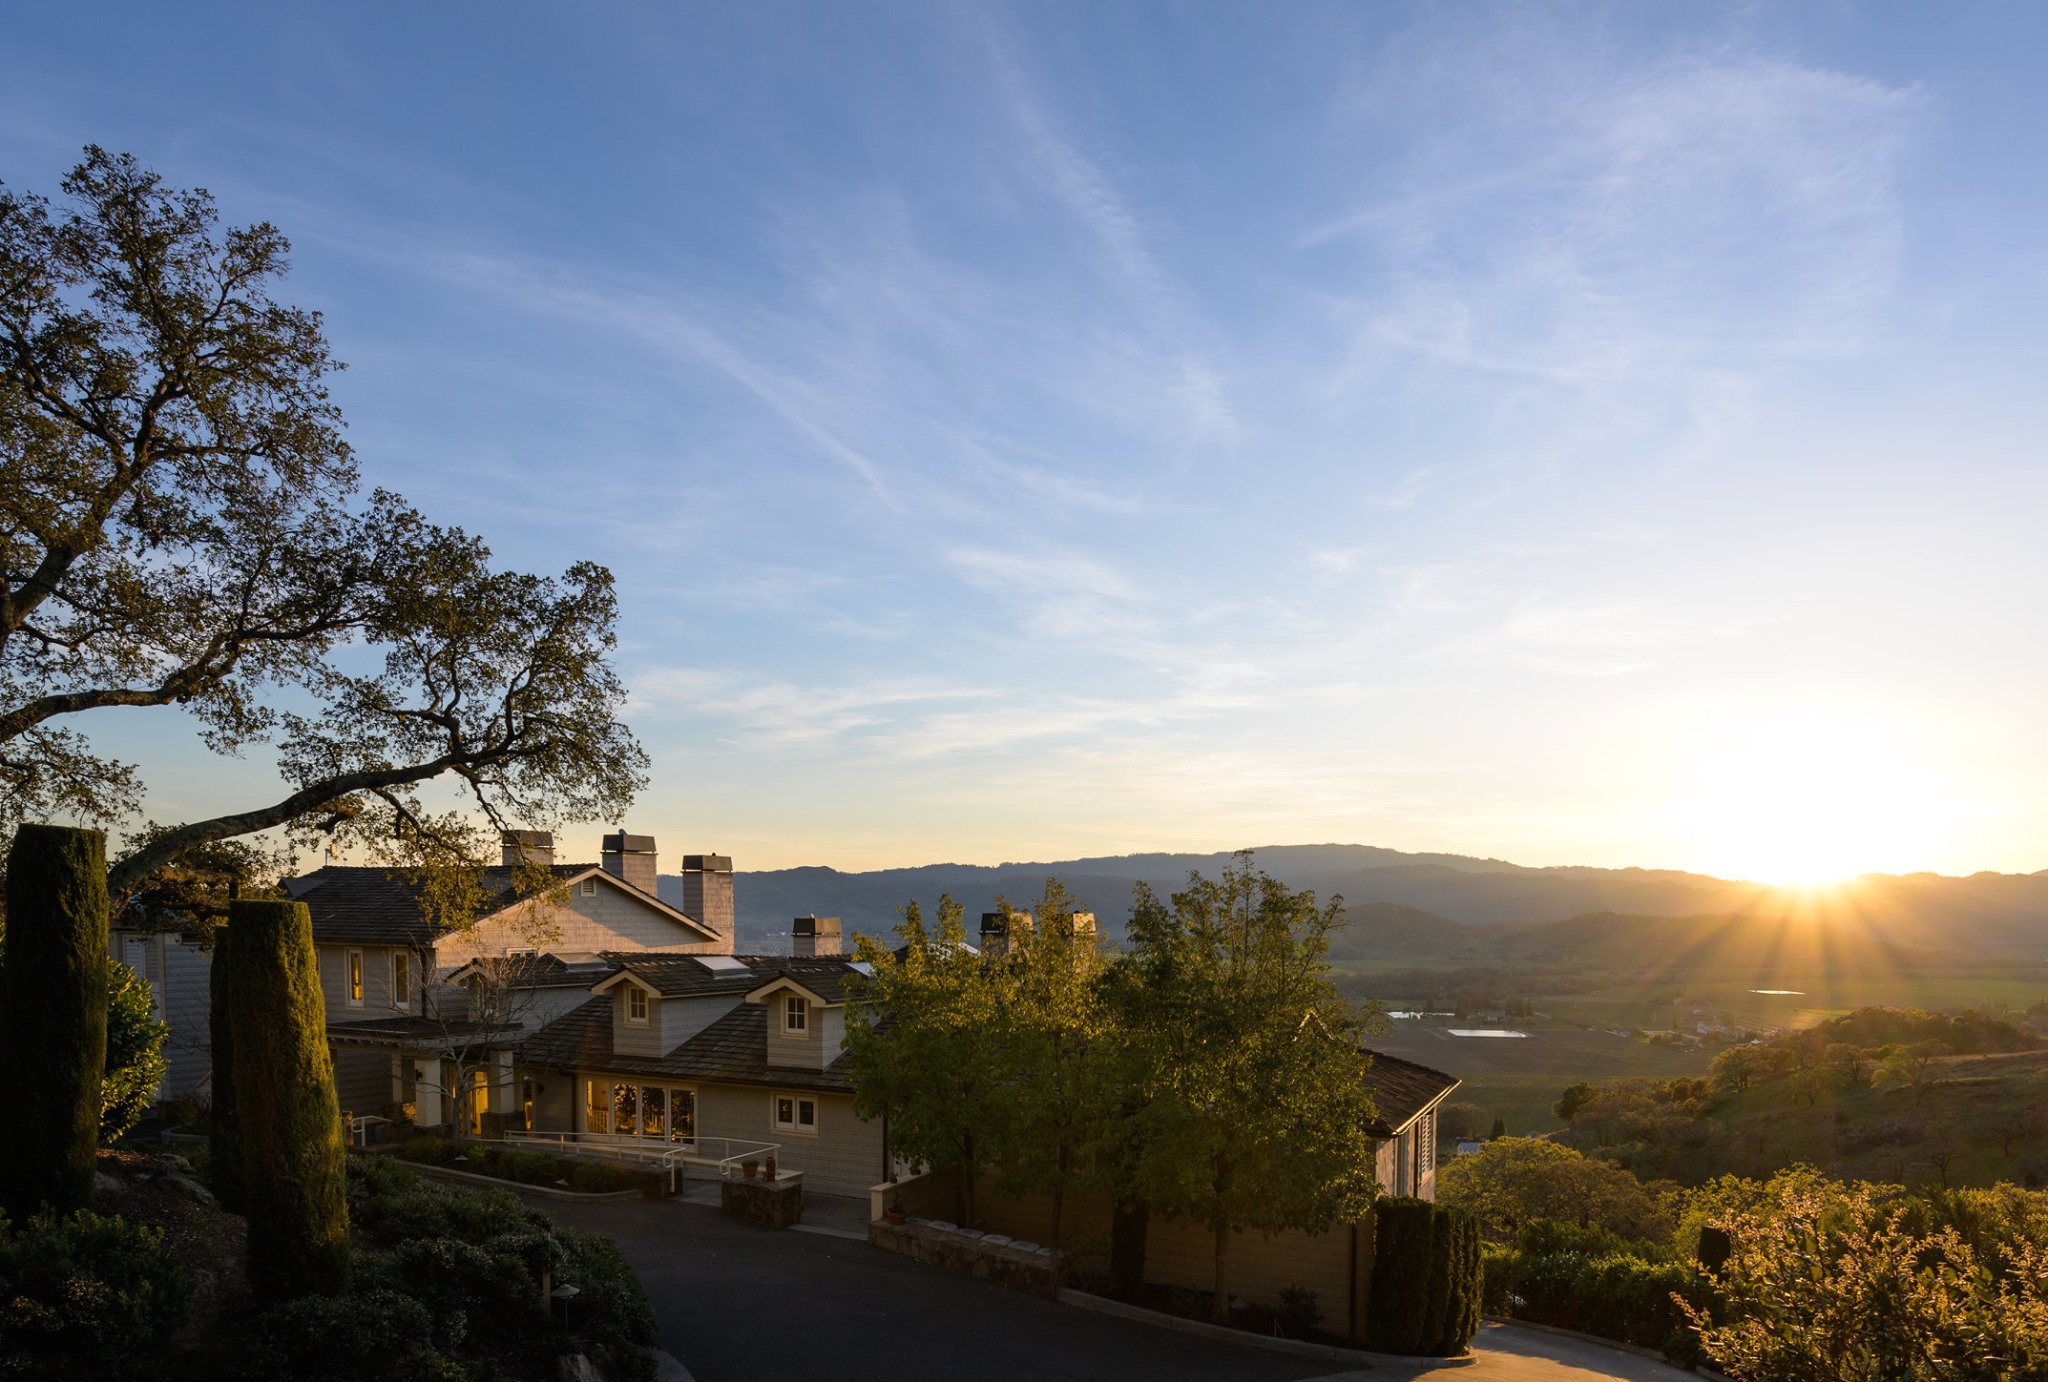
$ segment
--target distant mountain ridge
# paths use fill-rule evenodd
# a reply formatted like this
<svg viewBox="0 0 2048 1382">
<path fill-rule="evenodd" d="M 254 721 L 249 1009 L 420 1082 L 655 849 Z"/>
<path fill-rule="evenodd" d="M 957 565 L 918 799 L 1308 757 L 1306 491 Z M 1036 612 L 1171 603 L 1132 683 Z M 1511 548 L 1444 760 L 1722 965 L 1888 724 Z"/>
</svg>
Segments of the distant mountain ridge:
<svg viewBox="0 0 2048 1382">
<path fill-rule="evenodd" d="M 1827 892 L 1810 893 L 1672 870 L 1518 866 L 1507 861 L 1449 854 L 1416 854 L 1364 845 L 1316 844 L 1255 849 L 1256 864 L 1297 889 L 1344 898 L 1358 934 L 1393 926 L 1412 941 L 1464 945 L 1460 935 L 1498 956 L 1516 947 L 1518 933 L 1575 919 L 1601 933 L 1669 930 L 1630 924 L 1646 918 L 1760 918 L 1792 928 L 1848 929 L 1891 946 L 1937 950 L 1974 949 L 2040 957 L 2048 954 L 2048 874 L 1870 875 Z M 807 914 L 840 916 L 847 931 L 886 935 L 912 898 L 929 912 L 944 893 L 961 902 L 972 926 L 1000 898 L 1027 907 L 1052 876 L 1096 913 L 1106 934 L 1121 936 L 1135 883 L 1147 883 L 1163 896 L 1183 887 L 1191 870 L 1214 877 L 1233 857 L 1217 852 L 1141 854 L 987 866 L 948 864 L 857 872 L 814 866 L 738 873 L 734 880 L 740 947 L 772 952 L 785 947 L 791 917 Z M 659 881 L 665 899 L 680 902 L 681 879 L 666 876 Z"/>
</svg>

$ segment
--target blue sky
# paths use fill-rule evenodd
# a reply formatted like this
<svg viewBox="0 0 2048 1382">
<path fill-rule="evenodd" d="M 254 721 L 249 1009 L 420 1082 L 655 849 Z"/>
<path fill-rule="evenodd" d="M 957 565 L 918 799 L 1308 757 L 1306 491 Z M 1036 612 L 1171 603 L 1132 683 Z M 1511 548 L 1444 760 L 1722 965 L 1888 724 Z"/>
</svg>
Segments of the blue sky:
<svg viewBox="0 0 2048 1382">
<path fill-rule="evenodd" d="M 0 54 L 0 178 L 49 191 L 88 140 L 124 150 L 294 238 L 293 299 L 322 309 L 347 372 L 337 387 L 367 474 L 534 569 L 596 556 L 617 572 L 625 605 L 621 661 L 656 780 L 631 822 L 671 851 L 723 848 L 746 866 L 897 864 L 1341 839 L 1557 863 L 1691 867 L 1776 880 L 1860 869 L 2029 870 L 2048 864 L 2043 421 L 2045 12 L 2037 6 L 1033 5 L 430 6 L 36 6 L 12 15 Z M 147 765 L 160 818 L 242 804 L 270 788 L 261 759 L 221 769 L 172 722 L 139 717 L 103 741 Z"/>
</svg>

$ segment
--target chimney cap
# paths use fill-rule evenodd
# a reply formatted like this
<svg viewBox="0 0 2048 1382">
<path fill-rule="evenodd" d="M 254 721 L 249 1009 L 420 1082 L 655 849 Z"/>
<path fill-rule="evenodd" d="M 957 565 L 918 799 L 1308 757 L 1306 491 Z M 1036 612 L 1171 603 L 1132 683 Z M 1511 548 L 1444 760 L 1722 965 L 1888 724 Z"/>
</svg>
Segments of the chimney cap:
<svg viewBox="0 0 2048 1382">
<path fill-rule="evenodd" d="M 656 840 L 650 835 L 633 835 L 621 830 L 603 837 L 602 848 L 605 853 L 656 853 Z"/>
<path fill-rule="evenodd" d="M 698 872 L 729 873 L 733 871 L 731 857 L 713 854 L 692 854 L 683 856 L 682 866 L 685 872 Z"/>
</svg>

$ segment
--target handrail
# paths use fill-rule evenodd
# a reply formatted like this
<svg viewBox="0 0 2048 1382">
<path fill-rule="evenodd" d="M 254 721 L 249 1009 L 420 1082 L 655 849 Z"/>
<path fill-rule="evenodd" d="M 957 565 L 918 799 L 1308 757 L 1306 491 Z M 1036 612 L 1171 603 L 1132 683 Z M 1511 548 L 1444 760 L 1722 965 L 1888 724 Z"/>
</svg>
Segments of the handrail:
<svg viewBox="0 0 2048 1382">
<path fill-rule="evenodd" d="M 551 1146 L 563 1150 L 579 1149 L 622 1160 L 657 1163 L 668 1173 L 671 1193 L 675 1190 L 677 1168 L 683 1164 L 716 1166 L 721 1179 L 735 1179 L 735 1170 L 747 1160 L 765 1159 L 779 1153 L 782 1144 L 755 1142 L 723 1137 L 698 1137 L 686 1141 L 664 1144 L 627 1134 L 522 1131 L 507 1131 L 502 1138 L 515 1144 Z M 705 1144 L 718 1144 L 725 1154 L 714 1158 Z"/>
</svg>

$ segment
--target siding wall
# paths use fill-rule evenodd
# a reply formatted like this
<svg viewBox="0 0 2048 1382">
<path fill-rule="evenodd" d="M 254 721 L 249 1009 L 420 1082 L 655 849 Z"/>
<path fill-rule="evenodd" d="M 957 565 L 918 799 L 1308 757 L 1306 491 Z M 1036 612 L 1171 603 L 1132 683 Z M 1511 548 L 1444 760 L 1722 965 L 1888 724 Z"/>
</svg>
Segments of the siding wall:
<svg viewBox="0 0 2048 1382">
<path fill-rule="evenodd" d="M 628 1021 L 631 1002 L 629 991 L 634 986 L 622 983 L 606 994 L 612 1006 L 613 1048 L 618 1054 L 659 1059 L 668 1049 L 663 1043 L 662 1002 L 658 996 L 646 993 L 646 1020 L 638 1025 Z"/>
<path fill-rule="evenodd" d="M 315 946 L 328 1023 L 345 1023 L 418 1013 L 417 991 L 410 994 L 412 1006 L 401 1009 L 394 1004 L 392 947 L 343 945 L 322 943 Z M 361 951 L 363 968 L 363 1001 L 359 1007 L 348 1003 L 348 956 L 351 951 Z M 415 988 L 419 982 L 416 972 L 420 966 L 416 957 L 408 960 L 408 968 L 415 973 L 408 976 L 409 988 Z"/>
<path fill-rule="evenodd" d="M 334 1071 L 338 1104 L 344 1114 L 390 1116 L 393 1096 L 392 1058 L 384 1053 L 343 1050 L 334 1052 Z"/>
<path fill-rule="evenodd" d="M 806 1030 L 800 1034 L 789 1034 L 784 1031 L 786 1002 L 793 994 L 786 990 L 767 996 L 767 1059 L 768 1065 L 819 1071 L 828 1063 L 824 1058 L 823 1023 L 818 1005 L 809 1003 Z"/>
<path fill-rule="evenodd" d="M 209 984 L 211 953 L 170 934 L 118 932 L 110 934 L 109 955 L 131 967 L 150 983 L 157 1017 L 171 1026 L 164 1049 L 169 1069 L 156 1095 L 159 1100 L 175 1099 L 210 1089 Z"/>
<path fill-rule="evenodd" d="M 444 942 L 439 961 L 444 968 L 453 968 L 480 955 L 497 955 L 513 949 L 541 949 L 559 953 L 660 950 L 687 953 L 730 953 L 730 941 L 703 942 L 671 918 L 605 879 L 598 879 L 594 894 L 584 896 L 580 883 L 570 885 L 569 907 L 540 916 L 541 903 L 529 902 L 503 916 L 480 923 L 471 936 Z"/>
</svg>

